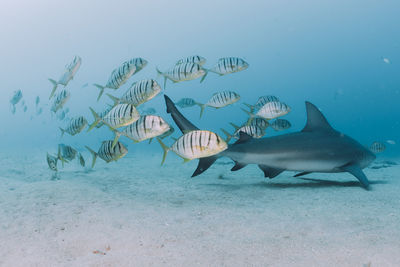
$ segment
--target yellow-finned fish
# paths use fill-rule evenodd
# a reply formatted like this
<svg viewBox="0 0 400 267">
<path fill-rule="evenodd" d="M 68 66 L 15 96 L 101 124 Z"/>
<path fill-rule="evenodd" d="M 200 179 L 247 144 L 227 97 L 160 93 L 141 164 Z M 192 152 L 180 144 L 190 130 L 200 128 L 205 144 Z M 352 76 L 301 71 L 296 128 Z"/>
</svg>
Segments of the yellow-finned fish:
<svg viewBox="0 0 400 267">
<path fill-rule="evenodd" d="M 114 101 L 115 105 L 121 103 L 131 104 L 136 107 L 150 100 L 156 96 L 161 92 L 161 88 L 158 84 L 154 79 L 146 79 L 133 83 L 131 86 L 120 98 L 115 97 L 109 94 L 107 95 Z"/>
<path fill-rule="evenodd" d="M 250 66 L 249 65 L 246 61 L 240 58 L 236 57 L 227 57 L 223 58 L 220 58 L 217 63 L 214 67 L 208 70 L 208 71 L 216 73 L 220 75 L 224 75 L 241 71 L 246 69 Z"/>
<path fill-rule="evenodd" d="M 376 141 L 372 143 L 369 148 L 372 152 L 376 154 L 381 153 L 386 149 L 386 148 L 385 144 L 381 142 Z"/>
<path fill-rule="evenodd" d="M 88 130 L 89 131 L 95 127 L 99 122 L 102 122 L 110 127 L 110 128 L 115 129 L 120 127 L 127 126 L 133 123 L 139 119 L 140 115 L 136 108 L 131 104 L 119 104 L 114 107 L 105 115 L 101 118 L 91 107 L 90 109 L 94 117 L 95 121 L 90 126 Z"/>
<path fill-rule="evenodd" d="M 193 159 L 207 157 L 217 154 L 225 150 L 228 146 L 226 142 L 220 137 L 216 134 L 210 131 L 204 130 L 195 130 L 186 133 L 175 141 L 171 147 L 167 147 L 158 137 L 157 139 L 164 151 L 162 162 L 163 165 L 167 154 L 170 149 L 185 160 L 185 162 Z"/>
<path fill-rule="evenodd" d="M 220 108 L 230 105 L 236 102 L 240 99 L 240 95 L 232 91 L 221 91 L 223 92 L 218 92 L 213 94 L 206 104 L 196 103 L 196 104 L 200 106 L 201 110 L 200 111 L 200 117 L 202 117 L 202 115 L 206 106 L 212 107 L 217 109 Z"/>
<path fill-rule="evenodd" d="M 122 65 L 117 68 L 113 70 L 107 82 L 104 86 L 97 84 L 93 85 L 100 89 L 100 92 L 97 101 L 100 99 L 103 93 L 105 88 L 113 89 L 116 90 L 124 84 L 125 84 L 128 79 L 134 74 L 138 72 L 146 66 L 148 62 L 145 59 L 141 58 L 134 58 L 130 60 L 123 63 L 122 64 Z"/>
<path fill-rule="evenodd" d="M 203 77 L 200 82 L 204 80 L 206 73 L 205 69 L 203 69 L 201 65 L 194 63 L 184 63 L 176 65 L 173 68 L 168 70 L 164 72 L 162 72 L 158 69 L 156 69 L 159 75 L 163 76 L 164 78 L 164 91 L 166 87 L 166 80 L 168 79 L 175 83 L 179 82 L 192 80 L 196 79 L 200 77 Z"/>
<path fill-rule="evenodd" d="M 291 108 L 286 104 L 282 102 L 268 102 L 258 110 L 256 114 L 254 114 L 244 109 L 241 109 L 250 116 L 249 120 L 247 124 L 249 125 L 253 119 L 253 118 L 258 117 L 260 117 L 269 120 L 277 118 L 285 115 L 291 111 Z"/>
<path fill-rule="evenodd" d="M 80 117 L 73 118 L 70 120 L 66 128 L 67 129 L 64 129 L 60 127 L 61 132 L 61 136 L 63 136 L 65 132 L 66 132 L 72 136 L 73 136 L 81 132 L 87 125 L 87 120 L 82 116 L 78 116 Z"/>
<path fill-rule="evenodd" d="M 278 97 L 271 95 L 266 95 L 264 96 L 260 96 L 257 101 L 254 105 L 250 105 L 245 103 L 245 105 L 249 107 L 250 108 L 250 112 L 253 113 L 255 111 L 257 111 L 266 104 L 270 102 L 279 102 L 279 101 Z"/>
<path fill-rule="evenodd" d="M 82 59 L 78 56 L 74 56 L 73 61 L 71 63 L 66 65 L 65 70 L 63 74 L 59 79 L 58 81 L 52 80 L 54 79 L 49 79 L 49 81 L 53 84 L 53 88 L 49 98 L 50 99 L 52 98 L 57 88 L 58 84 L 60 84 L 65 86 L 70 82 L 68 81 L 72 80 L 76 73 L 79 69 L 81 65 Z"/>
<path fill-rule="evenodd" d="M 170 124 L 166 123 L 164 119 L 158 116 L 152 115 L 146 115 L 142 116 L 135 122 L 126 127 L 125 129 L 120 132 L 115 130 L 115 138 L 113 143 L 113 147 L 117 142 L 121 135 L 125 136 L 129 138 L 135 142 L 139 142 L 156 137 L 162 135 L 167 132 L 171 129 Z"/>
<path fill-rule="evenodd" d="M 265 129 L 259 127 L 255 125 L 250 125 L 238 126 L 232 123 L 229 123 L 235 128 L 235 132 L 232 134 L 229 133 L 223 129 L 221 129 L 227 137 L 227 140 L 225 141 L 229 142 L 232 138 L 239 139 L 240 137 L 240 132 L 243 132 L 250 136 L 254 138 L 260 138 L 264 136 L 265 134 Z"/>
<path fill-rule="evenodd" d="M 128 152 L 127 148 L 121 143 L 119 142 L 118 141 L 114 147 L 112 147 L 113 141 L 111 140 L 105 140 L 107 141 L 103 141 L 98 151 L 99 152 L 96 152 L 89 147 L 85 146 L 92 155 L 93 156 L 92 165 L 91 167 L 93 168 L 95 164 L 97 156 L 98 157 L 99 157 L 108 163 L 114 161 L 116 161 L 125 156 Z"/>
</svg>

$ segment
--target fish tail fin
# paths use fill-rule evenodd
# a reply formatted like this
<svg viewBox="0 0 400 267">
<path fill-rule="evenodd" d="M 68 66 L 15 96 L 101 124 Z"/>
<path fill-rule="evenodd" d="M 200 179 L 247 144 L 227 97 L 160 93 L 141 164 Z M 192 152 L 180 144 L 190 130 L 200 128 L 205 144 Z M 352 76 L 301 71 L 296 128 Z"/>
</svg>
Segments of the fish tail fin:
<svg viewBox="0 0 400 267">
<path fill-rule="evenodd" d="M 166 87 L 166 84 L 167 78 L 163 72 L 158 69 L 158 67 L 156 67 L 156 72 L 157 70 L 158 77 L 161 76 L 164 78 L 163 88 L 165 91 Z"/>
<path fill-rule="evenodd" d="M 227 137 L 225 141 L 227 142 L 225 143 L 229 143 L 229 142 L 232 138 L 233 137 L 230 133 L 225 130 L 226 129 L 221 128 L 221 130 Z"/>
<path fill-rule="evenodd" d="M 208 74 L 208 69 L 206 69 L 204 68 L 205 73 L 202 77 L 200 81 L 200 83 L 202 83 Z"/>
<path fill-rule="evenodd" d="M 235 128 L 235 130 L 238 130 L 240 127 L 239 126 L 234 124 L 235 123 L 230 123 L 231 126 Z"/>
<path fill-rule="evenodd" d="M 94 119 L 94 121 L 90 126 L 87 131 L 88 132 L 94 128 L 101 120 L 101 119 L 97 113 L 90 107 L 89 108 L 91 111 L 93 115 Z"/>
<path fill-rule="evenodd" d="M 114 101 L 113 107 L 114 106 L 115 106 L 120 103 L 120 99 L 114 96 L 112 96 L 112 95 L 107 93 L 106 95 L 113 101 Z"/>
<path fill-rule="evenodd" d="M 163 150 L 163 156 L 161 164 L 162 165 L 164 164 L 167 154 L 170 149 L 170 148 L 163 143 L 160 138 L 157 138 L 157 140 L 160 144 Z"/>
<path fill-rule="evenodd" d="M 64 163 L 68 163 L 67 162 L 62 156 L 60 147 L 58 147 L 57 159 L 61 160 L 62 164 L 62 167 L 64 167 Z"/>
<path fill-rule="evenodd" d="M 247 122 L 247 125 L 250 125 L 255 116 L 254 114 L 249 111 L 246 110 L 242 108 L 240 109 L 242 110 L 247 114 L 249 115 L 249 118 Z"/>
<path fill-rule="evenodd" d="M 120 133 L 119 131 L 115 129 L 111 130 L 115 133 L 115 137 L 112 144 L 112 148 L 113 150 L 118 141 L 121 135 L 121 131 Z"/>
<path fill-rule="evenodd" d="M 197 104 L 200 108 L 200 114 L 199 118 L 201 118 L 204 112 L 204 110 L 206 106 L 206 104 L 197 103 L 196 101 L 196 106 Z"/>
<path fill-rule="evenodd" d="M 91 168 L 93 168 L 95 164 L 97 157 L 97 153 L 90 148 L 91 147 L 86 146 L 85 147 L 92 155 L 93 156 Z"/>
<path fill-rule="evenodd" d="M 55 80 L 51 79 L 47 79 L 53 84 L 53 87 L 50 95 L 49 98 L 50 99 L 52 98 L 57 88 L 58 84 Z"/>
<path fill-rule="evenodd" d="M 66 131 L 66 130 L 60 127 L 59 128 L 61 132 L 61 137 L 63 137 L 63 136 Z"/>
<path fill-rule="evenodd" d="M 100 92 L 98 96 L 97 100 L 98 102 L 104 92 L 105 86 L 104 86 L 97 84 L 92 84 L 100 90 Z"/>
<path fill-rule="evenodd" d="M 250 108 L 250 113 L 253 113 L 254 111 L 254 106 L 246 103 L 242 103 L 245 105 L 249 108 Z"/>
</svg>

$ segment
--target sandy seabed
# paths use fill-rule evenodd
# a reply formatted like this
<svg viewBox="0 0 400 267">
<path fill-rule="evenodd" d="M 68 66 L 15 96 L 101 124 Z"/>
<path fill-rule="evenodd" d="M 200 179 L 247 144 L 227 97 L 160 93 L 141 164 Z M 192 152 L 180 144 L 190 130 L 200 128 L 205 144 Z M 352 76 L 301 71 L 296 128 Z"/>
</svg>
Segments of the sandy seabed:
<svg viewBox="0 0 400 267">
<path fill-rule="evenodd" d="M 286 172 L 271 180 L 263 178 L 262 173 L 256 166 L 249 166 L 237 172 L 229 172 L 232 165 L 228 159 L 221 159 L 200 177 L 189 178 L 196 166 L 196 161 L 184 164 L 177 157 L 169 156 L 165 165 L 160 167 L 161 154 L 144 156 L 138 153 L 130 154 L 116 163 L 107 164 L 99 159 L 93 171 L 82 169 L 75 161 L 64 168 L 60 167 L 59 180 L 50 180 L 51 173 L 45 160 L 45 151 L 9 154 L 3 151 L 1 155 L 0 194 L 0 266 L 361 266 L 400 266 L 400 165 L 386 164 L 380 159 L 365 171 L 372 184 L 372 190 L 368 191 L 361 188 L 357 180 L 349 174 L 311 174 L 302 179 L 292 177 L 293 172 Z"/>
</svg>

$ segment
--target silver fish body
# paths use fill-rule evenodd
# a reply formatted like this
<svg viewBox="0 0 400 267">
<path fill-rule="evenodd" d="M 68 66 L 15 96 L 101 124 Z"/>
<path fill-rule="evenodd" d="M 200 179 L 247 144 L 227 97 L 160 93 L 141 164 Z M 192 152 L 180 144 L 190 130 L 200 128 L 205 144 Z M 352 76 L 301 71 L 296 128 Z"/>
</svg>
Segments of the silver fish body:
<svg viewBox="0 0 400 267">
<path fill-rule="evenodd" d="M 268 102 L 257 111 L 256 116 L 258 116 L 267 119 L 274 119 L 281 116 L 285 115 L 290 112 L 291 108 L 286 104 L 282 102 Z"/>
<path fill-rule="evenodd" d="M 287 120 L 283 119 L 276 119 L 272 124 L 271 122 L 271 126 L 274 130 L 278 131 L 282 131 L 290 128 L 291 127 L 291 123 Z"/>
<path fill-rule="evenodd" d="M 58 158 L 53 156 L 48 153 L 47 154 L 46 159 L 49 167 L 50 169 L 51 170 L 57 172 L 57 166 Z"/>
<path fill-rule="evenodd" d="M 195 63 L 201 65 L 201 66 L 205 64 L 206 63 L 206 59 L 205 58 L 198 55 L 193 55 L 195 56 L 191 56 L 184 58 L 183 58 L 177 61 L 175 65 L 178 65 L 186 63 Z"/>
<path fill-rule="evenodd" d="M 138 120 L 140 116 L 134 105 L 130 104 L 118 104 L 109 111 L 101 120 L 106 124 L 112 128 L 117 128 L 129 125 Z"/>
<path fill-rule="evenodd" d="M 236 57 L 226 57 L 224 58 L 220 58 L 215 66 L 209 70 L 209 71 L 222 75 L 224 75 L 241 71 L 247 69 L 249 65 L 247 62 L 240 58 Z"/>
<path fill-rule="evenodd" d="M 269 124 L 268 120 L 261 118 L 255 118 L 250 122 L 249 126 L 256 126 L 260 128 L 266 130 L 264 129 L 268 128 Z"/>
<path fill-rule="evenodd" d="M 196 105 L 197 104 L 195 100 L 191 98 L 183 98 L 181 99 L 177 102 L 175 104 L 180 107 L 183 108 L 191 107 Z"/>
<path fill-rule="evenodd" d="M 234 138 L 239 139 L 240 136 L 240 132 L 243 132 L 250 136 L 254 138 L 260 138 L 264 136 L 265 134 L 265 129 L 263 129 L 257 126 L 253 125 L 245 125 L 236 130 L 234 134 L 233 135 Z"/>
<path fill-rule="evenodd" d="M 18 91 L 14 91 L 12 98 L 11 97 L 10 102 L 13 105 L 19 104 L 18 103 L 22 98 L 23 94 L 22 96 L 22 91 L 20 90 L 16 90 Z"/>
<path fill-rule="evenodd" d="M 132 85 L 122 96 L 119 100 L 123 103 L 131 104 L 135 106 L 136 107 L 150 100 L 160 93 L 161 92 L 161 88 L 157 82 L 153 79 L 146 79 L 133 83 Z"/>
<path fill-rule="evenodd" d="M 168 79 L 175 83 L 185 81 L 193 80 L 203 76 L 207 73 L 206 72 L 202 67 L 201 65 L 194 63 L 183 63 L 181 64 L 175 65 L 172 69 L 162 72 L 157 69 L 157 72 L 164 77 L 164 89 L 165 87 L 165 83 L 167 79 Z"/>
<path fill-rule="evenodd" d="M 376 141 L 372 143 L 369 148 L 371 152 L 372 151 L 375 154 L 382 153 L 386 148 L 385 144 L 381 142 Z"/>
<path fill-rule="evenodd" d="M 68 126 L 64 129 L 60 128 L 62 135 L 66 132 L 72 136 L 73 136 L 81 132 L 87 125 L 87 120 L 82 116 L 78 116 L 80 117 L 73 118 L 69 121 Z"/>
<path fill-rule="evenodd" d="M 117 142 L 115 146 L 113 148 L 113 141 L 111 140 L 106 140 L 108 141 L 103 141 L 98 151 L 98 152 L 93 151 L 92 149 L 87 146 L 86 147 L 92 155 L 93 157 L 92 164 L 92 168 L 94 167 L 96 160 L 97 157 L 99 157 L 108 163 L 114 161 L 116 161 L 121 158 L 125 156 L 128 152 L 127 148 L 121 143 Z"/>
<path fill-rule="evenodd" d="M 64 106 L 67 101 L 68 101 L 70 97 L 70 93 L 66 90 L 64 89 L 56 95 L 52 105 L 51 110 L 52 111 L 55 113 Z"/>
<path fill-rule="evenodd" d="M 165 120 L 158 116 L 150 115 L 140 117 L 140 119 L 127 127 L 120 133 L 136 142 L 140 142 L 145 140 L 159 136 L 171 130 L 169 124 L 165 122 Z"/>
<path fill-rule="evenodd" d="M 77 154 L 77 151 L 75 149 L 68 145 L 63 144 L 59 144 L 60 156 L 61 154 L 62 159 L 69 161 L 74 160 Z"/>
</svg>

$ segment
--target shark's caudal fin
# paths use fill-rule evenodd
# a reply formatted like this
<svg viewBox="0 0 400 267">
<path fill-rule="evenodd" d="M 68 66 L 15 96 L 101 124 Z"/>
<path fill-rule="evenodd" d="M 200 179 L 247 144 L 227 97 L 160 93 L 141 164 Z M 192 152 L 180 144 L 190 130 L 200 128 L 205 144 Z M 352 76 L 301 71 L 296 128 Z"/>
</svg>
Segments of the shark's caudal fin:
<svg viewBox="0 0 400 267">
<path fill-rule="evenodd" d="M 178 127 L 181 131 L 183 133 L 194 130 L 198 130 L 199 129 L 188 120 L 180 113 L 171 99 L 166 95 L 164 95 L 165 100 L 167 109 L 167 113 L 171 114 L 171 116 Z M 219 157 L 218 155 L 214 155 L 209 157 L 201 158 L 200 157 L 198 165 L 192 176 L 193 177 L 199 175 L 208 169 Z"/>
<path fill-rule="evenodd" d="M 335 131 L 328 122 L 324 116 L 318 108 L 310 102 L 306 101 L 307 122 L 306 125 L 302 131 L 302 132 L 321 131 Z"/>
</svg>

